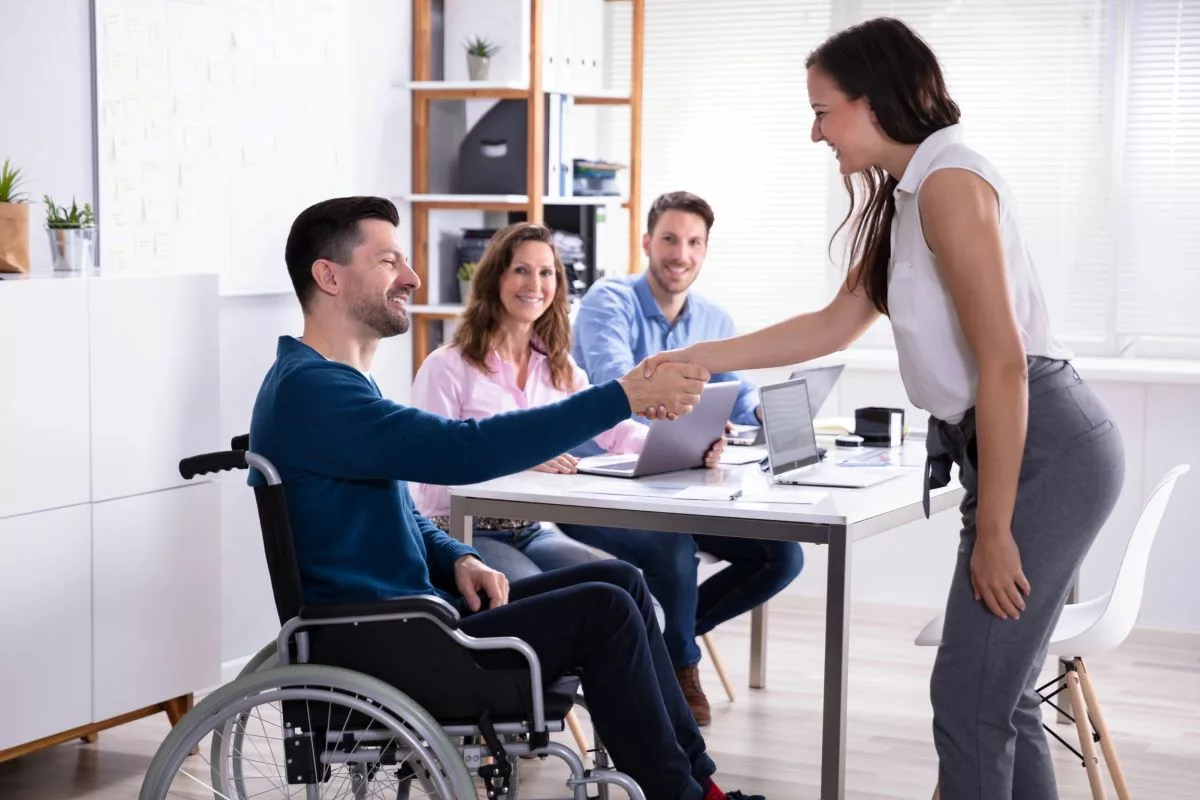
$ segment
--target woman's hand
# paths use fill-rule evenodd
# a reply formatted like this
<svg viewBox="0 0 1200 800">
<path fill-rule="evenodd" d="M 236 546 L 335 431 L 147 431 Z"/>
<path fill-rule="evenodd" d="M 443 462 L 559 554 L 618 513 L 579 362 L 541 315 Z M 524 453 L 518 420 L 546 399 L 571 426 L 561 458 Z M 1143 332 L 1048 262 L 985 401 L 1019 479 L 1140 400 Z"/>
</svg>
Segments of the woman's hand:
<svg viewBox="0 0 1200 800">
<path fill-rule="evenodd" d="M 537 471 L 549 473 L 568 474 L 572 474 L 576 472 L 576 466 L 579 459 L 572 455 L 568 454 L 563 454 L 533 468 Z"/>
<path fill-rule="evenodd" d="M 1032 589 L 1021 567 L 1021 560 L 1015 540 L 1010 529 L 992 534 L 977 534 L 970 563 L 972 585 L 976 601 L 982 599 L 992 613 L 1003 619 L 1018 619 L 1025 606 L 1023 595 L 1027 596 Z"/>
</svg>

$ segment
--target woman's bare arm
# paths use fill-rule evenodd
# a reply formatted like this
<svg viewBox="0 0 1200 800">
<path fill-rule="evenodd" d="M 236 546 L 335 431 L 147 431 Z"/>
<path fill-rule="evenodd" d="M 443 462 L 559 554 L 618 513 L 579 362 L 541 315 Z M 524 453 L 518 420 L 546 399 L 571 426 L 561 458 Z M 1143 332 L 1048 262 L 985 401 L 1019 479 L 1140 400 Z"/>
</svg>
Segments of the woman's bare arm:
<svg viewBox="0 0 1200 800">
<path fill-rule="evenodd" d="M 925 180 L 918 198 L 925 238 L 936 258 L 940 276 L 953 301 L 961 329 L 979 367 L 976 413 L 978 460 L 977 544 L 971 567 L 976 592 L 998 616 L 1017 617 L 1024 604 L 1016 588 L 1029 591 L 1012 536 L 1011 526 L 1026 436 L 1028 398 L 1026 353 L 1011 303 L 1000 228 L 998 199 L 992 187 L 976 173 L 961 169 L 941 169 Z"/>
<path fill-rule="evenodd" d="M 835 298 L 821 310 L 796 316 L 757 331 L 726 339 L 697 343 L 679 350 L 665 351 L 651 358 L 649 367 L 668 361 L 681 361 L 701 365 L 713 373 L 784 366 L 803 362 L 844 349 L 863 334 L 879 316 L 860 283 L 852 293 L 844 283 Z"/>
</svg>

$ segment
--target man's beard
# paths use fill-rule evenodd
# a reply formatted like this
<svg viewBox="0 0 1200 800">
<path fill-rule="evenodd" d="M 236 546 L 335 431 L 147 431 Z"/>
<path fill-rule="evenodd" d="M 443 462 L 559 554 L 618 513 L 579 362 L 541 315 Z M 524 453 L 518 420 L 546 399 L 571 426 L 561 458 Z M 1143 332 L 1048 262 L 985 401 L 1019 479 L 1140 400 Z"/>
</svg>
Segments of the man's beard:
<svg viewBox="0 0 1200 800">
<path fill-rule="evenodd" d="M 695 272 L 686 273 L 682 276 L 674 276 L 669 273 L 666 262 L 650 261 L 650 272 L 660 289 L 671 294 L 681 294 L 688 291 L 695 278 Z M 677 282 L 684 282 L 683 288 L 676 288 Z"/>
<path fill-rule="evenodd" d="M 393 311 L 387 306 L 390 301 L 374 302 L 360 297 L 351 307 L 351 312 L 356 320 L 372 329 L 382 338 L 387 338 L 407 333 L 410 327 L 410 321 L 405 311 Z"/>
</svg>

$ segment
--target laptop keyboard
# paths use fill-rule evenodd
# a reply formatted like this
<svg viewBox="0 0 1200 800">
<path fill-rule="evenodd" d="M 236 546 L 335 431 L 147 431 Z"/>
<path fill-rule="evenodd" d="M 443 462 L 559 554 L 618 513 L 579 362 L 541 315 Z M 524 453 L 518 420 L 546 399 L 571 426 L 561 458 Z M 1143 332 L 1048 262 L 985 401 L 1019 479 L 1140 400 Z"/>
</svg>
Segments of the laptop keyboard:
<svg viewBox="0 0 1200 800">
<path fill-rule="evenodd" d="M 610 469 L 632 469 L 638 463 L 636 459 L 634 460 L 612 463 L 605 464 L 603 468 Z"/>
</svg>

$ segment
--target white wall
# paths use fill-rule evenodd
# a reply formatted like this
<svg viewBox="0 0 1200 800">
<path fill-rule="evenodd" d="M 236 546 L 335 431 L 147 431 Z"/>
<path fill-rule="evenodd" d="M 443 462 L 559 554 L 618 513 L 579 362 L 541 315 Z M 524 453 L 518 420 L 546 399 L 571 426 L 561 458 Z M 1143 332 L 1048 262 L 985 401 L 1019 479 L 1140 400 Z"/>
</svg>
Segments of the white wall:
<svg viewBox="0 0 1200 800">
<path fill-rule="evenodd" d="M 411 169 L 411 105 L 405 85 L 411 72 L 409 4 L 386 0 L 355 0 L 350 34 L 356 84 L 351 88 L 355 96 L 355 192 L 392 197 L 408 193 Z M 253 498 L 243 474 L 222 478 L 222 655 L 232 668 L 276 635 L 278 629 Z M 214 446 L 226 446 L 230 437 L 247 431 L 255 395 L 274 357 L 278 335 L 301 333 L 302 318 L 294 295 L 224 297 L 221 307 L 221 441 Z M 373 372 L 383 392 L 395 399 L 406 402 L 411 381 L 411 342 L 407 336 L 385 342 L 378 351 Z M 402 240 L 411 241 L 409 207 L 399 203 Z"/>
<path fill-rule="evenodd" d="M 50 250 L 43 228 L 45 217 L 42 195 L 49 194 L 58 205 L 70 205 L 72 197 L 94 204 L 93 139 L 91 84 L 90 6 L 86 0 L 3 0 L 0 4 L 0 31 L 4 32 L 0 52 L 0 164 L 7 158 L 23 170 L 25 181 L 22 188 L 30 198 L 30 249 L 31 271 L 51 270 Z"/>
<path fill-rule="evenodd" d="M 1080 578 L 1080 599 L 1096 596 L 1110 587 L 1123 553 L 1124 546 L 1144 499 L 1170 467 L 1189 462 L 1194 470 L 1179 481 L 1151 556 L 1139 627 L 1200 633 L 1200 595 L 1195 590 L 1195 571 L 1200 562 L 1200 537 L 1196 536 L 1196 520 L 1200 518 L 1200 422 L 1194 411 L 1200 407 L 1200 383 L 1181 384 L 1169 375 L 1151 379 L 1126 379 L 1109 367 L 1113 361 L 1098 362 L 1080 359 L 1077 368 L 1109 407 L 1124 437 L 1127 462 L 1125 488 L 1116 509 L 1087 557 Z M 944 603 L 956 554 L 959 526 L 957 512 L 950 511 L 867 540 L 854 547 L 852 566 L 853 596 L 856 600 L 941 609 Z M 885 363 L 890 359 L 851 354 L 844 359 L 849 365 L 820 414 L 824 416 L 852 416 L 855 408 L 873 405 L 904 407 L 910 424 L 924 428 L 926 417 L 909 405 L 897 372 Z M 803 595 L 822 596 L 825 590 L 825 554 L 822 548 L 806 545 L 806 569 L 789 590 Z M 769 370 L 749 374 L 759 382 L 786 378 L 789 370 Z"/>
</svg>

